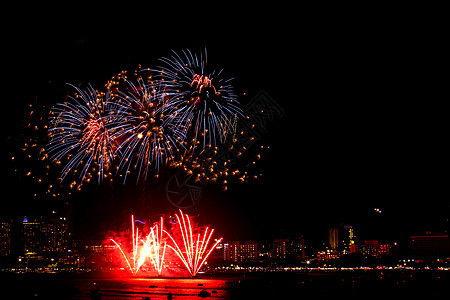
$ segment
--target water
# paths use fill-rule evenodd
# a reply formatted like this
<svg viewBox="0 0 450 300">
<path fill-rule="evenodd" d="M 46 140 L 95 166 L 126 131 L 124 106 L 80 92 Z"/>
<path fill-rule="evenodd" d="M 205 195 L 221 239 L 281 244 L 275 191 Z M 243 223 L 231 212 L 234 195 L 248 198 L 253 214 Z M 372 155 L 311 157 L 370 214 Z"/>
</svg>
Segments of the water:
<svg viewBox="0 0 450 300">
<path fill-rule="evenodd" d="M 205 275 L 205 278 L 147 278 L 143 277 L 125 278 L 98 276 L 91 274 L 22 274 L 0 273 L 0 299 L 115 299 L 119 300 L 128 299 L 168 299 L 169 294 L 175 299 L 202 299 L 198 295 L 203 289 L 210 293 L 209 299 L 327 299 L 338 297 L 348 299 L 367 299 L 398 298 L 450 299 L 450 272 L 437 271 L 349 271 L 347 272 L 316 273 L 302 272 L 279 272 Z M 97 292 L 102 298 L 93 298 Z"/>
<path fill-rule="evenodd" d="M 222 279 L 197 279 L 175 278 L 130 278 L 126 279 L 109 279 L 83 280 L 74 281 L 81 292 L 72 299 L 89 299 L 90 295 L 90 291 L 94 286 L 99 288 L 99 292 L 103 299 L 141 299 L 148 296 L 151 299 L 168 299 L 168 294 L 172 295 L 173 299 L 182 299 L 186 300 L 195 299 L 201 299 L 197 296 L 203 289 L 210 293 L 210 298 L 229 299 L 231 296 L 230 291 L 232 287 L 232 283 Z"/>
</svg>

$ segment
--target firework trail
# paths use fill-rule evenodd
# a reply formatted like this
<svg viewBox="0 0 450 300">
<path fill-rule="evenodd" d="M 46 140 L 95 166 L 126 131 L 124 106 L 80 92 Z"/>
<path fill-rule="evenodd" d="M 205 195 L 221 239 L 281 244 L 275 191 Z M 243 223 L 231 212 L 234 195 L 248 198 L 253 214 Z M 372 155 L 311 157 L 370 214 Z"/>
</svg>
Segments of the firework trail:
<svg viewBox="0 0 450 300">
<path fill-rule="evenodd" d="M 119 159 L 118 170 L 125 170 L 124 183 L 129 173 L 136 170 L 137 182 L 141 179 L 146 179 L 150 171 L 154 170 L 157 176 L 162 165 L 174 160 L 184 140 L 184 129 L 171 124 L 176 118 L 170 117 L 167 111 L 166 94 L 162 85 L 153 83 L 150 76 L 141 76 L 133 81 L 122 75 L 120 84 L 115 87 L 112 99 L 113 112 L 111 116 L 113 125 L 111 137 L 117 142 L 117 152 Z"/>
<path fill-rule="evenodd" d="M 166 248 L 172 249 L 191 275 L 194 276 L 198 273 L 211 253 L 222 240 L 222 238 L 218 239 L 211 247 L 208 247 L 212 237 L 214 229 L 209 230 L 208 226 L 204 231 L 202 235 L 197 228 L 194 228 L 189 216 L 180 210 L 180 216 L 175 214 L 181 239 L 180 240 L 174 239 L 170 233 L 164 229 L 164 221 L 161 216 L 160 222 L 151 227 L 150 232 L 143 238 L 139 231 L 135 226 L 135 220 L 133 215 L 131 216 L 132 234 L 131 239 L 132 241 L 131 254 L 126 252 L 120 244 L 115 239 L 110 239 L 117 247 L 125 261 L 128 268 L 133 275 L 136 275 L 144 264 L 149 259 L 157 273 L 161 275 L 165 260 Z M 172 242 L 169 245 L 166 240 Z"/>
<path fill-rule="evenodd" d="M 150 244 L 150 246 L 148 254 L 155 269 L 159 275 L 161 275 L 166 251 L 167 244 L 164 240 L 163 244 L 163 236 L 164 228 L 163 223 L 163 219 L 161 216 L 159 226 L 157 224 L 151 228 L 151 232 L 147 237 L 147 244 Z"/>
<path fill-rule="evenodd" d="M 131 256 L 126 254 L 121 245 L 113 239 L 110 239 L 117 247 L 125 260 L 130 272 L 135 276 L 149 257 L 158 275 L 161 275 L 163 266 L 166 249 L 166 242 L 163 243 L 163 234 L 164 230 L 162 216 L 159 224 L 155 224 L 150 230 L 150 233 L 143 239 L 139 233 L 139 229 L 135 227 L 134 215 L 131 216 L 132 230 L 132 250 Z"/>
<path fill-rule="evenodd" d="M 154 77 L 165 85 L 167 96 L 169 100 L 167 104 L 171 112 L 169 119 L 176 118 L 176 120 L 171 120 L 175 126 L 186 128 L 188 150 L 194 151 L 198 147 L 203 150 L 208 147 L 212 147 L 225 141 L 227 134 L 233 130 L 233 118 L 243 116 L 231 83 L 232 78 L 224 78 L 222 69 L 218 71 L 207 69 L 207 56 L 206 49 L 199 54 L 194 54 L 189 50 L 185 50 L 180 53 L 172 51 L 172 56 L 161 58 L 161 64 Z"/>
<path fill-rule="evenodd" d="M 208 245 L 211 239 L 214 229 L 210 230 L 208 226 L 203 233 L 203 237 L 200 233 L 194 234 L 190 218 L 180 210 L 180 216 L 176 215 L 177 222 L 182 238 L 182 243 L 177 243 L 173 237 L 166 231 L 165 232 L 172 242 L 173 245 L 168 244 L 167 246 L 174 251 L 192 276 L 196 276 L 196 275 L 202 267 L 211 253 L 222 240 L 222 238 L 218 239 L 212 246 L 208 248 Z"/>
<path fill-rule="evenodd" d="M 88 180 L 93 177 L 92 173 L 98 177 L 98 183 L 102 182 L 103 178 L 111 174 L 108 171 L 112 163 L 114 152 L 114 146 L 111 139 L 109 130 L 110 122 L 109 114 L 110 110 L 110 93 L 99 93 L 90 86 L 84 90 L 76 87 L 72 86 L 76 91 L 75 96 L 70 97 L 69 101 L 57 104 L 51 111 L 50 121 L 49 136 L 50 140 L 47 146 L 47 151 L 52 155 L 52 159 L 58 163 L 66 157 L 67 162 L 62 171 L 61 177 L 62 181 L 73 170 L 75 174 L 79 171 L 81 181 Z"/>
</svg>

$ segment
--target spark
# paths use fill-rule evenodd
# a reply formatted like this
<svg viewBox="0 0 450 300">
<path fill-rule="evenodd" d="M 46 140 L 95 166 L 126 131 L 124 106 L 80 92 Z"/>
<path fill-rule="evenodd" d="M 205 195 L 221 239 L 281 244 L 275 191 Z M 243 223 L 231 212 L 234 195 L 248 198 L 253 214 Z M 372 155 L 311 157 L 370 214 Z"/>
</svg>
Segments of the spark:
<svg viewBox="0 0 450 300">
<path fill-rule="evenodd" d="M 130 271 L 133 275 L 137 274 L 149 257 L 158 275 L 161 275 L 166 251 L 166 242 L 163 243 L 163 237 L 162 235 L 164 230 L 163 223 L 163 218 L 160 219 L 160 223 L 151 227 L 150 232 L 145 238 L 141 238 L 138 228 L 135 228 L 135 222 L 134 215 L 131 215 L 132 231 L 132 244 L 131 255 L 127 255 L 120 244 L 113 239 L 110 239 L 117 247 L 125 260 Z"/>
<path fill-rule="evenodd" d="M 51 110 L 49 134 L 50 140 L 46 149 L 52 156 L 52 161 L 59 162 L 67 157 L 67 162 L 62 171 L 62 180 L 72 171 L 76 173 L 81 169 L 80 175 L 81 181 L 86 180 L 90 180 L 93 174 L 97 174 L 98 182 L 102 182 L 103 178 L 109 175 L 108 171 L 112 163 L 114 150 L 114 146 L 108 129 L 109 123 L 108 114 L 110 108 L 108 104 L 110 95 L 109 93 L 99 93 L 90 86 L 84 90 L 73 86 L 76 91 L 76 95 L 70 97 L 69 101 L 63 103 L 59 103 Z"/>
<path fill-rule="evenodd" d="M 208 250 L 208 245 L 212 236 L 214 229 L 209 230 L 209 226 L 203 231 L 203 237 L 200 233 L 194 234 L 190 218 L 180 210 L 180 217 L 176 213 L 177 222 L 182 238 L 182 243 L 181 247 L 170 234 L 166 230 L 166 233 L 174 245 L 168 245 L 168 247 L 174 251 L 192 276 L 196 276 L 204 264 L 211 253 L 222 240 L 222 238 L 218 239 Z"/>
<path fill-rule="evenodd" d="M 149 233 L 143 238 L 139 232 L 139 229 L 135 227 L 135 222 L 134 215 L 131 215 L 131 253 L 126 253 L 122 245 L 113 239 L 109 239 L 116 245 L 122 255 L 131 274 L 136 275 L 144 264 L 148 261 L 150 261 L 158 275 L 161 275 L 163 270 L 167 248 L 171 249 L 175 253 L 191 276 L 196 276 L 212 252 L 222 240 L 222 238 L 216 240 L 212 246 L 208 247 L 210 243 L 214 230 L 206 227 L 202 234 L 200 228 L 194 228 L 189 216 L 180 210 L 180 216 L 175 214 L 178 226 L 176 232 L 181 239 L 174 238 L 169 231 L 164 229 L 164 219 L 161 217 L 159 222 L 152 226 Z"/>
<path fill-rule="evenodd" d="M 114 120 L 114 132 L 111 137 L 117 142 L 117 154 L 119 162 L 118 169 L 125 172 L 124 183 L 130 170 L 136 172 L 137 182 L 141 179 L 145 180 L 151 171 L 158 175 L 160 167 L 175 159 L 176 154 L 182 146 L 184 138 L 183 128 L 174 126 L 171 122 L 177 118 L 168 119 L 165 98 L 164 87 L 153 82 L 150 77 L 142 75 L 133 80 L 123 77 L 118 81 L 112 99 L 113 112 L 111 116 Z"/>
<path fill-rule="evenodd" d="M 193 151 L 198 147 L 204 150 L 210 145 L 215 146 L 224 142 L 226 137 L 225 132 L 232 129 L 234 116 L 243 116 L 233 87 L 230 83 L 232 79 L 223 77 L 223 70 L 207 70 L 207 54 L 206 49 L 199 54 L 194 54 L 189 50 L 185 50 L 180 54 L 174 51 L 172 56 L 161 58 L 160 71 L 156 70 L 155 78 L 161 81 L 165 86 L 168 102 L 168 107 L 171 112 L 171 118 L 177 118 L 173 123 L 185 127 L 187 138 L 186 143 L 190 146 L 188 150 Z"/>
</svg>

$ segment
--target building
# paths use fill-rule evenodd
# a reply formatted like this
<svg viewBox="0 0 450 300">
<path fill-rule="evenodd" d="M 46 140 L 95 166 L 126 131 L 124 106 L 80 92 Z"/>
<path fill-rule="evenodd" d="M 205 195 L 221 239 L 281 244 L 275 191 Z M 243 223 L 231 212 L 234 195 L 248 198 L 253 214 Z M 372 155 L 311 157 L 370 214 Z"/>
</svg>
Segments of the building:
<svg viewBox="0 0 450 300">
<path fill-rule="evenodd" d="M 332 250 L 336 250 L 338 249 L 339 241 L 339 236 L 338 232 L 339 232 L 338 228 L 329 228 L 329 243 L 330 247 Z"/>
<path fill-rule="evenodd" d="M 409 246 L 413 253 L 417 255 L 431 256 L 450 255 L 450 244 L 449 237 L 447 233 L 438 233 L 426 232 L 426 235 L 411 235 L 409 241 Z"/>
<path fill-rule="evenodd" d="M 60 216 L 52 215 L 48 217 L 41 217 L 41 252 L 46 253 L 62 253 L 67 251 L 69 247 L 70 237 L 69 226 L 68 222 L 67 217 Z"/>
<path fill-rule="evenodd" d="M 363 243 L 364 244 L 356 245 L 356 253 L 361 255 L 365 257 L 376 257 L 376 258 L 384 256 L 388 256 L 392 255 L 392 245 L 390 244 L 381 243 L 377 240 L 368 240 Z"/>
<path fill-rule="evenodd" d="M 239 241 L 235 242 L 229 243 L 224 243 L 224 260 L 239 263 L 246 261 L 254 261 L 258 259 L 258 244 L 255 242 L 249 242 L 241 243 Z"/>
<path fill-rule="evenodd" d="M 38 218 L 34 217 L 30 217 L 24 216 L 23 221 L 23 226 L 22 230 L 23 234 L 23 250 L 25 255 L 34 255 L 40 253 L 41 239 L 41 224 Z"/>
<path fill-rule="evenodd" d="M 352 246 L 356 244 L 358 240 L 357 228 L 353 225 L 345 225 L 341 224 L 341 225 L 334 227 L 329 228 L 329 245 L 331 250 L 337 250 L 342 251 L 345 253 L 350 253 Z"/>
<path fill-rule="evenodd" d="M 7 256 L 11 255 L 12 251 L 12 220 L 9 218 L 0 218 L 0 256 Z"/>
<path fill-rule="evenodd" d="M 273 258 L 282 259 L 286 259 L 287 255 L 287 250 L 289 242 L 289 239 L 276 239 L 274 240 L 273 253 Z"/>
<path fill-rule="evenodd" d="M 70 235 L 67 217 L 60 216 L 52 214 L 51 216 L 29 217 L 25 216 L 23 219 L 22 236 L 23 251 L 25 255 L 28 254 L 38 254 L 61 253 L 66 252 L 69 248 L 69 241 Z"/>
<path fill-rule="evenodd" d="M 121 254 L 117 252 L 117 247 L 115 244 L 106 242 L 103 240 L 84 240 L 79 242 L 79 247 L 81 256 L 80 257 L 83 261 L 82 265 L 89 268 L 99 270 L 111 270 L 115 268 L 120 268 L 123 266 L 120 258 L 118 261 L 116 256 Z"/>
<path fill-rule="evenodd" d="M 299 260 L 305 258 L 306 254 L 305 247 L 305 241 L 303 237 L 304 236 L 300 236 L 289 240 L 289 245 L 287 251 L 287 257 L 295 260 Z"/>
<path fill-rule="evenodd" d="M 331 249 L 326 249 L 328 250 L 324 250 L 317 253 L 316 256 L 318 261 L 326 261 L 335 260 L 341 257 L 342 255 L 343 254 L 339 251 Z"/>
<path fill-rule="evenodd" d="M 288 239 L 275 239 L 273 245 L 273 258 L 278 259 L 284 259 L 299 260 L 305 257 L 305 245 L 303 237 L 299 236 L 299 237 Z"/>
</svg>

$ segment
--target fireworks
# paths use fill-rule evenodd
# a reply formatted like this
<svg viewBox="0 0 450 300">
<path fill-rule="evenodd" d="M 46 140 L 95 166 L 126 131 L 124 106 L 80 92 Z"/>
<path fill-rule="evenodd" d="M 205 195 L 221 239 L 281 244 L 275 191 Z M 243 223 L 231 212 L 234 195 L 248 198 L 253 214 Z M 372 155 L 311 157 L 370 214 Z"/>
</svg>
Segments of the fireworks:
<svg viewBox="0 0 450 300">
<path fill-rule="evenodd" d="M 213 229 L 208 232 L 209 228 L 208 227 L 203 231 L 203 236 L 199 233 L 195 234 L 189 216 L 180 210 L 181 221 L 179 216 L 176 214 L 177 223 L 179 226 L 179 230 L 181 233 L 183 243 L 180 246 L 170 234 L 166 232 L 173 244 L 173 246 L 169 244 L 168 247 L 174 251 L 183 263 L 186 268 L 192 276 L 196 275 L 202 267 L 211 253 L 222 240 L 222 238 L 218 239 L 209 249 L 208 245 L 211 239 L 214 229 Z"/>
<path fill-rule="evenodd" d="M 238 145 L 244 145 L 244 131 L 238 130 L 243 114 L 229 78 L 223 76 L 223 69 L 215 70 L 208 67 L 206 50 L 197 54 L 187 50 L 178 53 L 174 51 L 171 57 L 160 58 L 160 66 L 156 69 L 140 69 L 129 75 L 125 70 L 107 82 L 103 91 L 96 90 L 90 86 L 85 89 L 75 87 L 76 93 L 65 102 L 57 104 L 51 111 L 49 135 L 50 141 L 45 150 L 52 155 L 53 161 L 63 166 L 61 174 L 62 180 L 70 174 L 75 175 L 83 182 L 88 182 L 96 176 L 99 184 L 106 178 L 110 180 L 117 174 L 125 183 L 130 176 L 134 176 L 137 183 L 144 181 L 152 174 L 157 178 L 161 167 L 165 166 L 184 171 L 186 175 L 193 175 L 195 180 L 201 182 L 221 182 L 225 189 L 230 179 L 236 178 L 238 182 L 245 182 L 250 177 L 247 172 L 234 165 L 226 152 L 233 152 L 238 159 L 247 148 L 238 149 Z M 245 169 L 248 164 L 240 163 Z"/>
<path fill-rule="evenodd" d="M 70 101 L 57 104 L 51 111 L 49 135 L 50 141 L 46 150 L 52 155 L 52 159 L 58 163 L 65 159 L 68 161 L 63 169 L 61 177 L 64 179 L 70 171 L 79 172 L 82 181 L 86 179 L 90 180 L 96 174 L 99 182 L 105 177 L 112 174 L 109 171 L 113 159 L 114 151 L 114 146 L 111 141 L 109 128 L 110 124 L 109 111 L 109 93 L 99 93 L 89 86 L 85 91 L 75 87 L 77 92 L 74 97 L 70 97 Z"/>
<path fill-rule="evenodd" d="M 173 160 L 184 139 L 183 130 L 172 125 L 167 119 L 166 102 L 164 88 L 159 84 L 151 81 L 151 77 L 139 76 L 135 82 L 132 81 L 123 76 L 120 80 L 121 83 L 115 87 L 114 100 L 113 105 L 115 109 L 111 116 L 114 120 L 115 126 L 113 127 L 114 133 L 111 135 L 114 140 L 118 142 L 117 152 L 119 157 L 119 170 L 125 170 L 125 181 L 131 168 L 136 171 L 137 181 L 141 178 L 146 179 L 148 174 L 152 167 L 157 175 L 161 166 Z"/>
<path fill-rule="evenodd" d="M 117 247 L 125 260 L 130 272 L 135 275 L 140 269 L 145 262 L 149 257 L 158 275 L 161 275 L 166 248 L 166 243 L 162 244 L 163 222 L 163 218 L 160 219 L 160 223 L 151 227 L 150 232 L 145 238 L 142 238 L 137 227 L 135 229 L 135 224 L 134 215 L 131 216 L 132 230 L 132 253 L 131 257 L 127 256 L 121 245 L 113 239 L 110 239 Z"/>
<path fill-rule="evenodd" d="M 189 150 L 194 151 L 199 145 L 202 150 L 208 147 L 213 147 L 224 142 L 228 134 L 233 131 L 233 121 L 235 117 L 241 117 L 242 113 L 231 83 L 232 78 L 224 78 L 222 69 L 218 70 L 207 70 L 207 55 L 206 50 L 198 55 L 188 50 L 184 51 L 180 54 L 174 51 L 171 57 L 161 59 L 160 71 L 154 76 L 164 83 L 169 100 L 168 105 L 173 113 L 170 118 L 177 118 L 176 124 L 187 128 Z"/>
<path fill-rule="evenodd" d="M 189 216 L 180 210 L 181 219 L 177 214 L 176 216 L 179 232 L 176 233 L 181 236 L 181 240 L 173 237 L 168 231 L 164 229 L 164 221 L 161 216 L 160 222 L 150 228 L 150 232 L 143 238 L 135 224 L 134 215 L 131 216 L 132 230 L 132 242 L 131 255 L 127 255 L 121 245 L 115 239 L 110 239 L 117 247 L 125 261 L 128 268 L 133 275 L 136 275 L 144 264 L 149 260 L 158 274 L 161 275 L 165 260 L 166 249 L 167 247 L 174 251 L 191 276 L 195 276 L 205 263 L 211 253 L 222 240 L 222 238 L 218 239 L 211 247 L 208 247 L 214 231 L 207 227 L 201 236 L 199 228 L 194 228 Z"/>
</svg>

